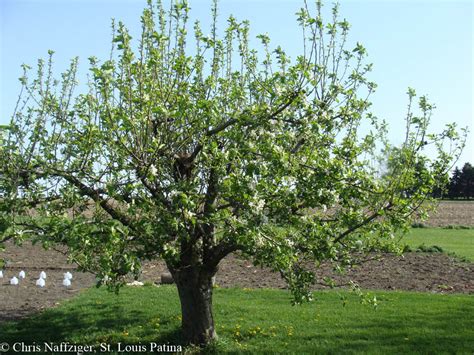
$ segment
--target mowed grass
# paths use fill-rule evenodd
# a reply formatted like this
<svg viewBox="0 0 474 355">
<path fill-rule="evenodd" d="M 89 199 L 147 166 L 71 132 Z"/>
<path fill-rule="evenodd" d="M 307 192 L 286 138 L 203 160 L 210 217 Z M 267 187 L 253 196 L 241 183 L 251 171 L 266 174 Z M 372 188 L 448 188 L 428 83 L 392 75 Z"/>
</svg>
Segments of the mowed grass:
<svg viewBox="0 0 474 355">
<path fill-rule="evenodd" d="M 255 290 L 239 289 L 215 289 L 214 310 L 219 342 L 204 352 L 293 353 L 367 353 L 371 354 L 404 353 L 472 353 L 474 346 L 474 297 L 467 295 L 447 295 L 400 292 L 376 292 L 380 304 L 377 309 L 360 304 L 358 296 L 345 292 L 328 291 L 316 293 L 316 302 L 291 307 L 288 293 L 282 290 L 260 289 Z M 118 296 L 103 289 L 89 289 L 58 307 L 20 321 L 0 324 L 1 341 L 9 343 L 20 342 L 41 344 L 45 342 L 67 342 L 91 345 L 108 342 L 115 350 L 118 343 L 133 344 L 155 342 L 159 344 L 180 344 L 180 312 L 176 289 L 172 286 L 152 287 L 139 288 L 125 287 Z M 347 303 L 344 307 L 341 296 L 347 297 Z"/>
<path fill-rule="evenodd" d="M 474 261 L 474 229 L 453 229 L 431 228 L 412 228 L 407 235 L 402 238 L 402 243 L 406 244 L 413 249 L 417 249 L 420 245 L 431 246 L 439 246 L 445 251 L 455 253 L 456 255 L 464 257 L 470 261 Z"/>
</svg>

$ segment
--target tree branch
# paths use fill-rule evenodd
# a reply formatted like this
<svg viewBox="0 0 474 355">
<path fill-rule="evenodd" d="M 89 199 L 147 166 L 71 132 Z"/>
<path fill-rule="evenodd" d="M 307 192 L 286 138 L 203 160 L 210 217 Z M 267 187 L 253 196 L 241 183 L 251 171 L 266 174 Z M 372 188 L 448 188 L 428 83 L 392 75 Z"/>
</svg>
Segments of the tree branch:
<svg viewBox="0 0 474 355">
<path fill-rule="evenodd" d="M 211 137 L 226 129 L 228 127 L 240 121 L 236 118 L 232 118 L 218 125 L 214 128 L 206 132 L 204 136 Z M 288 108 L 294 101 L 300 93 L 300 91 L 296 91 L 290 95 L 287 102 L 274 111 L 274 112 L 267 116 L 267 120 L 273 119 Z M 203 146 L 202 144 L 198 144 L 194 150 L 190 157 L 194 159 L 201 150 L 202 150 Z M 244 126 L 251 126 L 251 122 L 243 125 Z"/>
<path fill-rule="evenodd" d="M 62 174 L 58 176 L 60 176 L 80 190 L 80 193 L 89 197 L 96 202 L 98 202 L 103 209 L 114 219 L 117 220 L 126 226 L 133 228 L 132 224 L 133 224 L 132 220 L 127 216 L 112 206 L 109 199 L 105 199 L 100 196 L 100 192 L 86 185 L 74 176 L 66 174 Z"/>
<path fill-rule="evenodd" d="M 209 252 L 208 257 L 204 262 L 204 266 L 207 268 L 212 269 L 216 268 L 220 261 L 227 255 L 240 249 L 239 245 L 229 242 L 222 242 L 212 248 Z"/>
<path fill-rule="evenodd" d="M 369 223 L 375 219 L 380 216 L 380 212 L 383 211 L 388 211 L 393 207 L 391 203 L 388 203 L 388 205 L 384 207 L 380 210 L 374 213 L 363 220 L 363 221 L 356 225 L 348 229 L 337 237 L 334 241 L 335 242 L 339 242 L 348 235 L 358 229 Z"/>
</svg>

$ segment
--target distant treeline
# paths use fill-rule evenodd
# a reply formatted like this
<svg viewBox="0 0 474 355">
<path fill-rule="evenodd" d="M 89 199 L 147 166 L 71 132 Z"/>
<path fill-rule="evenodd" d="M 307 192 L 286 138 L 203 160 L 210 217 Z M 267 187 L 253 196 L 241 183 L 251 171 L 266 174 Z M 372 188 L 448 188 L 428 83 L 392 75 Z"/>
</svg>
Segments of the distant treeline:
<svg viewBox="0 0 474 355">
<path fill-rule="evenodd" d="M 461 171 L 457 166 L 455 169 L 451 177 L 449 182 L 444 191 L 440 190 L 435 193 L 435 197 L 441 198 L 452 199 L 474 199 L 474 167 L 469 163 L 465 163 Z"/>
</svg>

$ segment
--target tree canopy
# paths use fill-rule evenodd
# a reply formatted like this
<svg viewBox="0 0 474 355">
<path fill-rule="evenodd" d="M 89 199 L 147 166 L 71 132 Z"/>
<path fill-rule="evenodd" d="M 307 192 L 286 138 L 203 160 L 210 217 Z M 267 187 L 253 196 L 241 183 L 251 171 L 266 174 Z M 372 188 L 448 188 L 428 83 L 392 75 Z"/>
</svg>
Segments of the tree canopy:
<svg viewBox="0 0 474 355">
<path fill-rule="evenodd" d="M 13 236 L 18 241 L 30 236 L 47 246 L 58 243 L 68 246 L 70 260 L 112 285 L 120 285 L 128 273 L 139 273 L 141 261 L 158 258 L 164 259 L 178 286 L 183 313 L 183 331 L 189 341 L 204 344 L 215 337 L 211 311 L 212 279 L 222 258 L 236 250 L 256 262 L 277 269 L 288 283 L 296 302 L 312 298 L 308 288 L 315 276 L 305 269 L 305 263 L 329 260 L 340 266 L 349 265 L 358 254 L 391 246 L 396 231 L 409 225 L 410 218 L 422 208 L 428 192 L 445 179 L 453 158 L 460 153 L 461 145 L 454 123 L 438 134 L 429 134 L 427 130 L 433 107 L 424 96 L 418 100 L 419 114 L 412 113 L 417 98 L 413 89 L 408 90 L 409 108 L 405 119 L 406 135 L 403 144 L 395 149 L 386 140 L 387 125 L 370 112 L 370 96 L 377 86 L 366 78 L 372 67 L 366 61 L 367 50 L 359 43 L 348 49 L 349 22 L 339 19 L 338 6 L 333 7 L 331 21 L 323 22 L 320 0 L 313 7 L 305 2 L 296 16 L 305 42 L 300 54 L 292 60 L 282 47 L 271 45 L 269 35 L 258 35 L 261 47 L 251 48 L 249 23 L 229 17 L 224 32 L 217 31 L 217 2 L 212 6 L 212 25 L 207 35 L 197 20 L 189 32 L 187 0 L 173 1 L 168 12 L 160 1 L 149 1 L 141 17 L 142 33 L 135 43 L 123 23 L 113 24 L 113 46 L 110 59 L 89 58 L 90 72 L 87 92 L 76 94 L 78 58 L 71 60 L 70 68 L 57 79 L 52 76 L 52 50 L 47 61 L 39 60 L 34 80 L 29 66 L 24 66 L 21 97 L 1 145 L 0 208 L 5 225 L 4 237 Z M 392 172 L 383 177 L 374 162 L 380 154 L 390 153 Z M 434 146 L 438 156 L 432 160 L 423 153 L 426 146 Z M 422 160 L 424 168 L 420 174 L 416 164 Z"/>
</svg>

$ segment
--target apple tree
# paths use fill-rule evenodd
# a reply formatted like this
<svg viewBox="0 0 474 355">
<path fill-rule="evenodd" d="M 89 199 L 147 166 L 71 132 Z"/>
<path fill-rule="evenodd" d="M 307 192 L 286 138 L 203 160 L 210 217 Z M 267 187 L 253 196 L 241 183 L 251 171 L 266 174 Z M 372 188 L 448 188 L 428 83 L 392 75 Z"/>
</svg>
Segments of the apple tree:
<svg viewBox="0 0 474 355">
<path fill-rule="evenodd" d="M 427 193 L 443 180 L 462 144 L 453 124 L 438 134 L 427 133 L 432 106 L 423 96 L 419 100 L 419 115 L 410 108 L 405 119 L 406 135 L 402 145 L 395 149 L 387 143 L 387 125 L 369 112 L 369 96 L 377 86 L 366 78 L 372 66 L 366 63 L 366 49 L 360 44 L 348 46 L 349 22 L 340 19 L 335 5 L 329 22 L 323 22 L 321 1 L 316 1 L 313 9 L 305 0 L 296 16 L 302 35 L 301 54 L 292 60 L 282 47 L 272 45 L 267 34 L 257 35 L 258 45 L 252 46 L 248 22 L 229 17 L 225 29 L 219 32 L 216 0 L 211 9 L 212 24 L 208 34 L 197 21 L 190 27 L 188 1 L 173 1 L 168 10 L 160 1 L 149 1 L 141 18 L 141 35 L 134 41 L 123 23 L 114 24 L 111 57 L 103 60 L 90 57 L 90 75 L 82 93 L 78 93 L 77 59 L 72 60 L 69 68 L 57 79 L 53 75 L 51 50 L 47 60 L 40 60 L 32 80 L 31 68 L 24 64 L 20 99 L 1 144 L 0 209 L 5 227 L 4 235 L 19 241 L 30 236 L 46 245 L 67 245 L 70 260 L 114 286 L 122 285 L 127 274 L 139 273 L 142 260 L 164 259 L 176 283 L 182 308 L 182 331 L 187 342 L 205 345 L 217 337 L 212 314 L 212 280 L 222 259 L 235 252 L 280 272 L 297 302 L 311 299 L 310 288 L 316 277 L 306 266 L 328 259 L 340 266 L 350 265 L 355 255 L 391 246 L 395 232 L 406 227 L 414 215 L 423 209 Z M 392 152 L 390 174 L 382 174 L 374 163 L 380 153 Z M 436 158 L 429 158 L 424 152 L 427 146 L 434 148 Z M 410 106 L 416 103 L 414 90 L 408 90 Z"/>
</svg>

